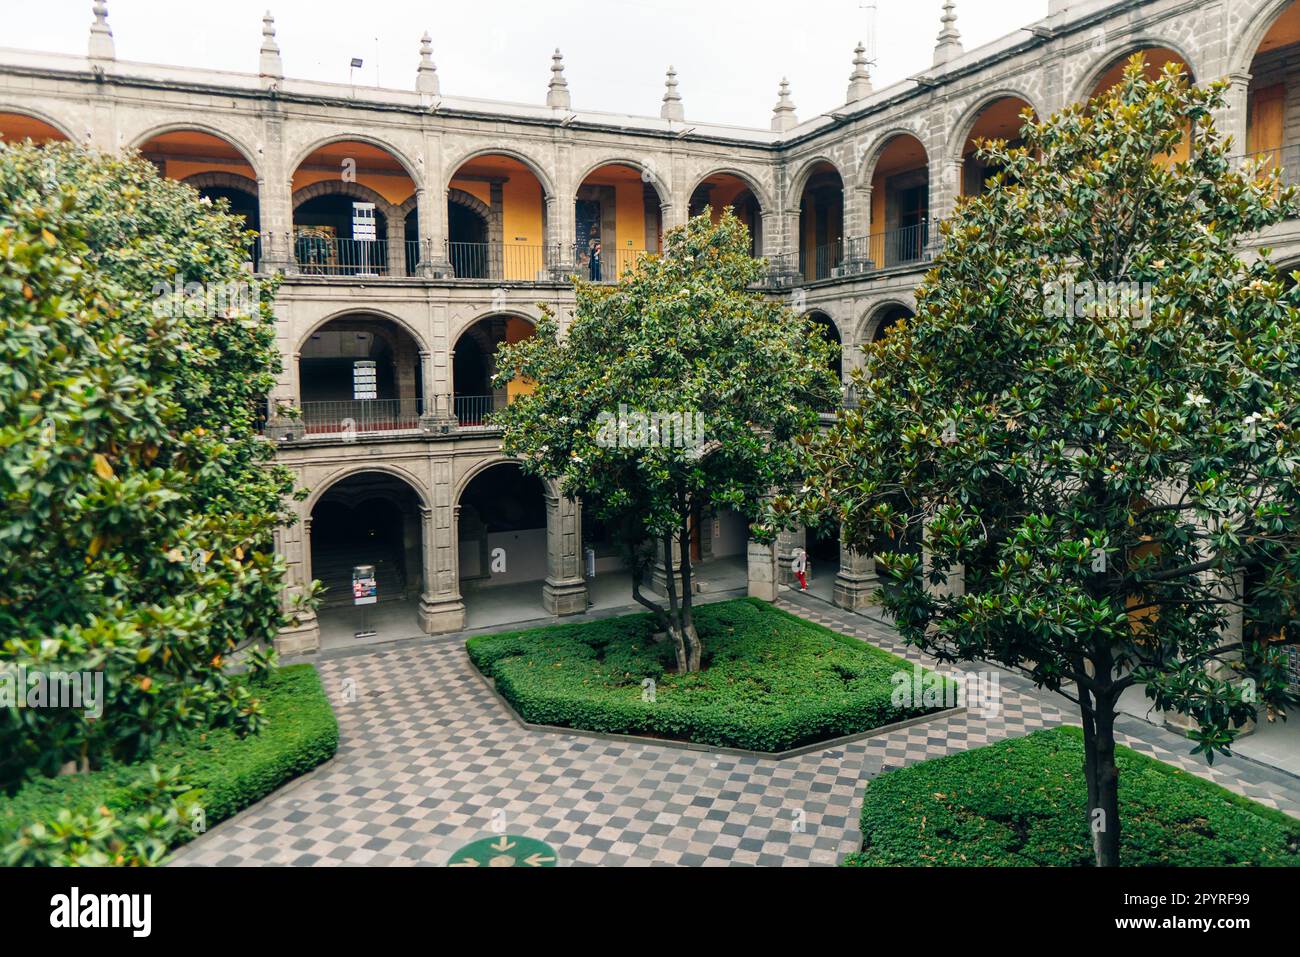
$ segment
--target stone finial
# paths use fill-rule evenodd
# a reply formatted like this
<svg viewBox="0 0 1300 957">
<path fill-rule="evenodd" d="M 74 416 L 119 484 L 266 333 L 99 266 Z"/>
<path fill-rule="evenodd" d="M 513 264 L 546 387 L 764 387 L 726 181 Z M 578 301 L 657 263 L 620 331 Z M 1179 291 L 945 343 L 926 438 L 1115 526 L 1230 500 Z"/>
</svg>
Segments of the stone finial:
<svg viewBox="0 0 1300 957">
<path fill-rule="evenodd" d="M 94 17 L 90 30 L 88 53 L 91 60 L 115 60 L 115 47 L 112 32 L 107 20 L 107 3 L 102 0 L 96 0 L 92 6 Z"/>
<path fill-rule="evenodd" d="M 670 65 L 667 71 L 665 84 L 666 88 L 663 98 L 663 104 L 661 108 L 661 118 L 672 121 L 684 121 L 684 110 L 681 95 L 677 91 L 678 84 L 676 70 Z"/>
<path fill-rule="evenodd" d="M 853 71 L 850 77 L 846 97 L 846 103 L 853 103 L 869 95 L 873 90 L 863 43 L 860 40 L 854 50 Z"/>
<path fill-rule="evenodd" d="M 552 76 L 548 86 L 547 105 L 552 108 L 563 109 L 569 109 L 571 104 L 567 81 L 564 76 L 564 68 L 562 54 L 557 47 L 552 57 L 551 72 Z"/>
<path fill-rule="evenodd" d="M 955 0 L 945 0 L 943 6 L 942 27 L 937 39 L 934 58 L 934 65 L 938 66 L 948 62 L 965 52 L 956 25 Z"/>
<path fill-rule="evenodd" d="M 283 68 L 279 48 L 275 38 L 276 33 L 274 19 L 269 9 L 262 19 L 262 32 L 263 38 L 260 50 L 259 72 L 262 77 L 278 79 L 283 78 Z"/>
<path fill-rule="evenodd" d="M 426 31 L 421 38 L 420 53 L 420 61 L 417 72 L 416 86 L 417 92 L 422 94 L 439 95 L 439 82 L 432 56 L 432 40 L 430 34 Z"/>
<path fill-rule="evenodd" d="M 793 128 L 798 124 L 795 106 L 790 97 L 790 86 L 787 78 L 783 78 L 780 84 L 778 100 L 774 107 L 771 125 L 772 131 L 783 132 Z"/>
</svg>

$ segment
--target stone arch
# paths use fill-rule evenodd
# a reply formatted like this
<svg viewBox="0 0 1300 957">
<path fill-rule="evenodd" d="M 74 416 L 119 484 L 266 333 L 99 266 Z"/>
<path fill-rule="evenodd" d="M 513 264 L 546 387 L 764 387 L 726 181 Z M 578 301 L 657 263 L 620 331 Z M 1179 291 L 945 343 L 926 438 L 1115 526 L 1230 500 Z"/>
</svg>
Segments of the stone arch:
<svg viewBox="0 0 1300 957">
<path fill-rule="evenodd" d="M 740 179 L 754 196 L 760 206 L 760 214 L 766 214 L 776 210 L 768 191 L 763 187 L 752 173 L 746 172 L 734 167 L 715 167 L 694 178 L 690 190 L 685 194 L 689 200 L 704 182 L 711 177 L 719 175 L 730 175 Z"/>
<path fill-rule="evenodd" d="M 428 353 L 430 350 L 422 334 L 406 320 L 394 313 L 366 305 L 359 305 L 338 310 L 314 323 L 307 331 L 297 338 L 294 353 L 300 353 L 310 337 L 335 320 L 358 316 L 389 321 L 402 331 L 411 337 L 420 353 Z"/>
<path fill-rule="evenodd" d="M 789 202 L 793 208 L 797 208 L 808 181 L 818 164 L 824 163 L 832 167 L 841 180 L 842 188 L 846 188 L 849 180 L 844 176 L 844 172 L 839 165 L 826 154 L 817 154 L 804 160 L 796 175 L 791 179 L 788 194 Z"/>
<path fill-rule="evenodd" d="M 640 172 L 644 181 L 653 186 L 660 200 L 661 206 L 672 207 L 672 195 L 670 187 L 657 172 L 655 168 L 644 163 L 624 156 L 620 154 L 600 159 L 591 164 L 574 179 L 574 194 L 576 199 L 577 191 L 589 176 L 605 166 L 618 165 L 629 167 Z M 648 172 L 650 179 L 644 179 Z"/>
<path fill-rule="evenodd" d="M 899 136 L 908 136 L 918 142 L 926 156 L 927 164 L 931 163 L 931 147 L 927 145 L 926 140 L 921 132 L 913 128 L 905 126 L 892 127 L 878 135 L 867 149 L 862 152 L 858 167 L 857 188 L 870 188 L 880 158 L 891 143 Z"/>
<path fill-rule="evenodd" d="M 905 296 L 893 296 L 876 302 L 867 309 L 859 323 L 855 340 L 855 345 L 859 346 L 873 341 L 882 320 L 891 310 L 904 309 L 915 315 L 917 307 L 914 298 Z"/>
<path fill-rule="evenodd" d="M 243 191 L 258 197 L 258 184 L 250 178 L 233 173 L 217 171 L 211 171 L 193 174 L 180 181 L 198 190 L 206 188 L 223 188 Z"/>
<path fill-rule="evenodd" d="M 516 318 L 528 323 L 535 330 L 540 320 L 536 317 L 516 308 L 490 308 L 475 314 L 467 320 L 458 324 L 450 334 L 448 340 L 450 349 L 453 353 L 456 345 L 463 336 L 482 321 L 496 317 Z"/>
<path fill-rule="evenodd" d="M 461 189 L 449 187 L 447 193 L 448 202 L 464 207 L 480 217 L 486 222 L 492 214 L 489 206 L 473 195 Z"/>
<path fill-rule="evenodd" d="M 331 179 L 316 182 L 302 188 L 292 194 L 292 208 L 295 212 L 304 203 L 315 198 L 332 195 L 349 196 L 358 201 L 374 203 L 379 210 L 390 223 L 398 208 L 376 191 L 359 183 Z"/>
<path fill-rule="evenodd" d="M 1094 88 L 1108 70 L 1135 53 L 1155 48 L 1164 48 L 1177 55 L 1187 67 L 1190 74 L 1189 80 L 1194 83 L 1201 74 L 1196 62 L 1179 43 L 1162 37 L 1144 35 L 1140 37 L 1125 38 L 1123 42 L 1107 49 L 1087 72 L 1067 100 L 1067 104 L 1085 104 L 1090 98 Z"/>
<path fill-rule="evenodd" d="M 958 117 L 953 127 L 946 151 L 947 162 L 958 162 L 962 161 L 965 144 L 984 110 L 998 101 L 1005 99 L 1017 99 L 1029 105 L 1040 120 L 1045 116 L 1040 105 L 1035 98 L 1023 90 L 1007 87 L 978 96 Z"/>
<path fill-rule="evenodd" d="M 404 153 L 385 140 L 360 133 L 349 132 L 331 135 L 320 139 L 299 151 L 287 167 L 291 178 L 302 164 L 316 151 L 337 143 L 356 142 L 372 146 L 387 153 L 402 166 L 404 171 L 412 182 L 416 195 L 424 186 L 424 180 L 417 167 Z"/>
<path fill-rule="evenodd" d="M 827 308 L 820 306 L 814 306 L 809 308 L 799 317 L 805 321 L 816 321 L 813 317 L 819 317 L 823 318 L 830 323 L 839 339 L 841 343 L 845 342 L 844 330 L 842 321 L 835 318 Z"/>
<path fill-rule="evenodd" d="M 495 453 L 486 458 L 475 463 L 458 481 L 453 493 L 453 504 L 458 506 L 465 491 L 473 480 L 493 467 L 504 465 L 516 465 L 523 469 L 523 461 L 519 458 L 508 456 L 502 453 Z M 559 490 L 554 481 L 549 479 L 538 477 L 546 495 L 552 497 L 559 497 Z"/>
<path fill-rule="evenodd" d="M 260 165 L 258 152 L 251 149 L 238 138 L 223 130 L 200 122 L 185 121 L 164 123 L 151 128 L 136 136 L 130 141 L 129 148 L 138 151 L 151 140 L 157 137 L 176 132 L 194 132 L 203 133 L 226 142 L 239 153 L 255 173 L 258 183 L 262 182 L 264 175 Z"/>
<path fill-rule="evenodd" d="M 1243 31 L 1236 37 L 1227 37 L 1228 49 L 1228 74 L 1248 73 L 1257 51 L 1260 45 L 1279 17 L 1290 7 L 1293 0 L 1263 0 L 1257 10 L 1245 18 Z"/>
<path fill-rule="evenodd" d="M 357 475 L 374 472 L 387 474 L 400 480 L 410 487 L 417 497 L 422 508 L 432 508 L 431 496 L 419 477 L 404 467 L 390 463 L 372 462 L 342 464 L 313 487 L 301 508 L 301 514 L 309 517 L 322 497 L 334 486 L 347 479 Z"/>
<path fill-rule="evenodd" d="M 77 141 L 67 124 L 42 111 L 36 110 L 26 105 L 20 105 L 7 101 L 0 101 L 0 113 L 11 113 L 28 117 L 46 124 L 53 128 L 68 140 L 73 142 Z"/>
<path fill-rule="evenodd" d="M 463 166 L 475 159 L 486 156 L 504 156 L 515 160 L 523 165 L 536 178 L 542 189 L 544 205 L 558 196 L 552 179 L 545 171 L 543 165 L 525 153 L 511 148 L 500 146 L 492 146 L 470 150 L 447 164 L 444 185 L 450 200 L 451 182 Z"/>
</svg>

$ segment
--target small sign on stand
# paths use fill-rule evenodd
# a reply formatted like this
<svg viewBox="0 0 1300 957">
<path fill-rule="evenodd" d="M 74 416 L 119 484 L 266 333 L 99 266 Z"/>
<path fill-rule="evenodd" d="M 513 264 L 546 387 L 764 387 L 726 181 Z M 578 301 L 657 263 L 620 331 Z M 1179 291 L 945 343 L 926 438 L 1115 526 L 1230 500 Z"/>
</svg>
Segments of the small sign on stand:
<svg viewBox="0 0 1300 957">
<path fill-rule="evenodd" d="M 374 565 L 359 565 L 353 567 L 352 578 L 354 605 L 358 608 L 359 628 L 353 635 L 357 639 L 375 637 L 378 633 L 369 627 L 368 608 L 377 603 L 377 585 Z"/>
<path fill-rule="evenodd" d="M 352 237 L 358 246 L 361 276 L 374 276 L 372 261 L 373 252 L 377 238 L 375 207 L 375 203 L 353 202 L 353 213 Z"/>
</svg>

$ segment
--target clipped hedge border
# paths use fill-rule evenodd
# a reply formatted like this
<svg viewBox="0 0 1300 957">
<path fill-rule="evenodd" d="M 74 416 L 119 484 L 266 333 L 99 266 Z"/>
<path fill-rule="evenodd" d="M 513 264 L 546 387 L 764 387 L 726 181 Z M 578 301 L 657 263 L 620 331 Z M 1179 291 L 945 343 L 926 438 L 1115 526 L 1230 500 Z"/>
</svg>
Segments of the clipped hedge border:
<svg viewBox="0 0 1300 957">
<path fill-rule="evenodd" d="M 338 747 L 338 725 L 314 666 L 302 664 L 275 669 L 264 684 L 252 687 L 254 694 L 263 700 L 269 724 L 262 732 L 242 739 L 226 728 L 192 733 L 162 745 L 141 763 L 109 766 L 88 774 L 37 779 L 25 785 L 10 797 L 0 796 L 0 846 L 13 838 L 22 827 L 38 821 L 54 822 L 60 810 L 89 813 L 104 805 L 121 817 L 136 810 L 130 803 L 131 785 L 147 775 L 150 764 L 164 769 L 179 766 L 181 779 L 192 788 L 177 800 L 202 807 L 208 827 L 230 817 L 332 757 Z M 194 837 L 186 828 L 180 843 Z"/>
<path fill-rule="evenodd" d="M 889 674 L 912 671 L 913 663 L 753 598 L 698 606 L 696 618 L 707 653 L 712 649 L 721 661 L 698 675 L 678 676 L 662 672 L 663 658 L 671 652 L 648 644 L 655 625 L 648 614 L 475 637 L 466 641 L 467 656 L 523 724 L 543 730 L 583 731 L 665 744 L 684 743 L 769 757 L 812 750 L 953 711 L 940 707 L 894 707 Z M 734 646 L 771 639 L 786 643 L 787 656 L 777 662 L 762 654 L 762 644 L 748 646 L 751 657 L 736 657 Z M 837 680 L 860 683 L 843 696 L 813 693 L 825 689 L 829 674 L 843 670 Z M 655 704 L 640 700 L 641 676 L 662 679 Z M 780 706 L 758 703 L 754 689 L 768 682 Z M 807 695 L 799 697 L 800 682 L 806 682 Z"/>
<path fill-rule="evenodd" d="M 1092 866 L 1094 858 L 1087 818 L 1081 729 L 1067 725 L 887 772 L 867 784 L 860 817 L 863 850 L 844 858 L 843 867 L 942 866 Z M 1121 863 L 1127 866 L 1300 866 L 1300 821 L 1206 780 L 1121 745 L 1115 751 L 1120 773 Z"/>
</svg>

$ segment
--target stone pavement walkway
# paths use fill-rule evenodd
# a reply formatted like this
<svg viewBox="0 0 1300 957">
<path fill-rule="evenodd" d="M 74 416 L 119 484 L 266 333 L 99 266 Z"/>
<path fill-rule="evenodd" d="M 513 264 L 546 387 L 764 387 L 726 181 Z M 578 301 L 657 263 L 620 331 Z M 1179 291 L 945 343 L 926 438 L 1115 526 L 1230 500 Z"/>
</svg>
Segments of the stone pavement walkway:
<svg viewBox="0 0 1300 957">
<path fill-rule="evenodd" d="M 339 718 L 342 742 L 336 758 L 178 851 L 172 862 L 181 865 L 442 865 L 464 844 L 494 834 L 493 823 L 504 823 L 506 832 L 544 840 L 557 849 L 562 865 L 830 865 L 858 847 L 860 795 L 866 781 L 883 771 L 1068 721 L 1051 699 L 1018 676 L 1003 673 L 1001 711 L 989 719 L 970 711 L 778 762 L 676 748 L 527 730 L 520 726 L 477 676 L 457 636 L 346 656 L 324 656 L 316 663 Z M 1124 743 L 1195 771 L 1273 807 L 1300 814 L 1300 781 L 1247 761 L 1216 762 L 1212 770 L 1187 754 L 1187 742 L 1136 719 L 1124 719 Z M 902 645 L 885 624 L 794 594 L 781 603 L 792 611 L 926 664 L 927 660 Z"/>
</svg>

